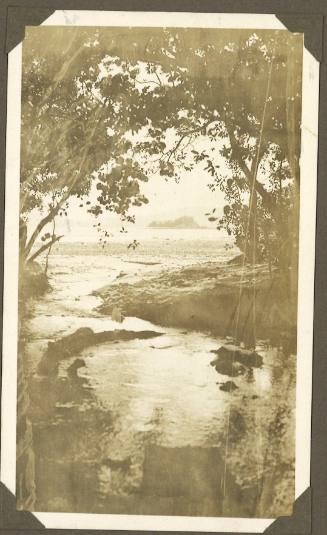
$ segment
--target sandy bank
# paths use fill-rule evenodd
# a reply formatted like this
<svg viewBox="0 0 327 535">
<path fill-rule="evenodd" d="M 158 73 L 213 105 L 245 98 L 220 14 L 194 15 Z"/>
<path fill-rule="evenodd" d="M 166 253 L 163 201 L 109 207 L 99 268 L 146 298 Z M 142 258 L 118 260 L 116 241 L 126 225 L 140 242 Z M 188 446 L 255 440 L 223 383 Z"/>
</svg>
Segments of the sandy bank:
<svg viewBox="0 0 327 535">
<path fill-rule="evenodd" d="M 244 267 L 230 263 L 206 263 L 175 269 L 167 269 L 160 272 L 149 272 L 144 274 L 141 279 L 133 282 L 116 282 L 98 290 L 94 293 L 102 298 L 103 304 L 99 307 L 102 313 L 111 314 L 115 307 L 119 307 L 124 315 L 138 317 L 160 325 L 206 331 L 219 336 L 232 336 L 244 341 L 252 334 L 252 321 L 254 308 L 256 336 L 262 339 L 269 339 L 272 343 L 295 344 L 297 303 L 296 278 L 291 272 L 283 273 L 276 270 L 271 274 L 267 266 Z"/>
</svg>

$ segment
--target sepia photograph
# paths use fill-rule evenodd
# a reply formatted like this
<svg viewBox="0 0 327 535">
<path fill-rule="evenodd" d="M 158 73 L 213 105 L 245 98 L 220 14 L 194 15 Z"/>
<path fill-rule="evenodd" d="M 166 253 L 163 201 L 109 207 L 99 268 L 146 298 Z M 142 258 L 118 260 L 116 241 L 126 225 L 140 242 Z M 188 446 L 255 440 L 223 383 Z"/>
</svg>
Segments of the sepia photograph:
<svg viewBox="0 0 327 535">
<path fill-rule="evenodd" d="M 19 213 L 15 223 L 19 229 L 16 443 L 16 509 L 34 512 L 268 519 L 292 515 L 295 498 L 299 279 L 300 201 L 302 182 L 303 34 L 280 29 L 145 26 L 27 26 L 22 46 L 21 76 Z"/>
</svg>

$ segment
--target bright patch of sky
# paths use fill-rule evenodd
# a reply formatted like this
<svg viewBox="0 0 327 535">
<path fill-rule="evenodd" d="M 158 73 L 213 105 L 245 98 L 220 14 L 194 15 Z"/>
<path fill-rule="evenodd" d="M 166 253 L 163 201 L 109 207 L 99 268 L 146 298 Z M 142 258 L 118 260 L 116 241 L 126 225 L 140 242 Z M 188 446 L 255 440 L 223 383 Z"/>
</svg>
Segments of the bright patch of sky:
<svg viewBox="0 0 327 535">
<path fill-rule="evenodd" d="M 208 183 L 212 181 L 208 173 L 199 167 L 190 172 L 182 172 L 178 183 L 172 178 L 167 181 L 158 174 L 150 178 L 147 183 L 142 183 L 142 191 L 149 201 L 147 205 L 133 208 L 136 219 L 135 224 L 123 224 L 131 236 L 135 230 L 147 227 L 153 221 L 162 221 L 176 219 L 182 216 L 192 216 L 199 225 L 215 228 L 214 224 L 208 222 L 207 213 L 217 206 L 222 209 L 224 202 L 223 194 L 219 191 L 211 192 L 208 187 Z M 56 235 L 64 235 L 63 241 L 97 241 L 99 236 L 94 224 L 101 220 L 104 227 L 116 236 L 120 236 L 121 222 L 118 216 L 107 212 L 98 219 L 86 212 L 86 206 L 80 207 L 81 201 L 77 199 L 71 199 L 66 216 L 56 217 Z M 30 233 L 40 219 L 40 213 L 35 211 L 29 219 L 29 231 Z M 95 190 L 90 196 L 91 200 L 96 198 Z M 48 231 L 52 231 L 50 225 Z"/>
<path fill-rule="evenodd" d="M 180 170 L 177 183 L 173 178 L 166 180 L 155 170 L 154 162 L 149 157 L 147 161 L 138 160 L 146 170 L 150 169 L 148 182 L 141 184 L 141 191 L 148 199 L 148 204 L 134 208 L 133 213 L 136 218 L 135 224 L 123 224 L 131 236 L 134 230 L 145 228 L 153 221 L 163 221 L 176 219 L 182 216 L 190 216 L 200 225 L 215 229 L 215 223 L 209 223 L 206 214 L 215 208 L 218 216 L 222 213 L 225 202 L 223 193 L 217 187 L 215 191 L 210 190 L 208 185 L 213 182 L 213 178 L 204 168 L 204 164 L 197 164 L 192 171 Z M 97 219 L 87 212 L 85 202 L 81 208 L 81 201 L 73 197 L 69 203 L 66 216 L 56 216 L 56 235 L 64 235 L 64 241 L 97 241 L 99 237 L 96 227 L 96 222 L 101 221 L 103 227 L 114 235 L 119 236 L 121 225 L 120 219 L 117 215 L 107 212 Z M 212 144 L 205 136 L 200 136 L 188 145 L 189 163 L 193 160 L 190 151 L 193 147 L 200 151 L 206 150 L 217 167 L 218 172 L 225 176 L 231 174 L 218 152 L 226 142 L 225 138 L 216 139 Z M 135 81 L 136 86 L 141 92 L 145 85 L 154 89 L 158 84 L 169 84 L 166 74 L 162 72 L 161 68 L 156 68 L 155 72 L 149 72 L 145 62 L 137 62 L 138 71 Z M 117 57 L 108 56 L 99 66 L 99 79 L 108 76 L 113 77 L 118 74 L 126 72 L 126 64 Z M 126 133 L 125 138 L 131 140 L 135 143 L 146 140 L 147 131 L 151 124 L 147 127 L 143 127 L 137 134 Z M 171 149 L 176 142 L 176 132 L 172 129 L 168 129 L 165 138 L 167 150 Z M 28 228 L 30 234 L 42 216 L 39 212 L 35 211 L 29 217 Z M 95 203 L 98 192 L 94 186 L 89 196 L 91 203 Z M 179 110 L 179 117 L 188 117 L 188 110 Z M 259 168 L 258 179 L 264 182 L 265 178 L 264 173 Z M 114 130 L 108 126 L 107 132 L 108 136 L 114 135 Z M 228 44 L 225 48 L 229 50 L 233 44 Z M 251 39 L 258 39 L 255 33 Z M 50 225 L 46 231 L 52 231 Z"/>
</svg>

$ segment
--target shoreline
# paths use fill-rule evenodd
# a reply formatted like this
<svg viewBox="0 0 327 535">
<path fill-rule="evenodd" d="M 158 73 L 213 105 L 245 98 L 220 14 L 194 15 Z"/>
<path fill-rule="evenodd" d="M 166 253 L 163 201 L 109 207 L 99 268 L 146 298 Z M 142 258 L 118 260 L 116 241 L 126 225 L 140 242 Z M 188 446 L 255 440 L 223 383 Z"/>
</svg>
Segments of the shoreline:
<svg viewBox="0 0 327 535">
<path fill-rule="evenodd" d="M 19 472 L 27 480 L 18 504 L 23 508 L 56 511 L 58 507 L 56 500 L 57 479 L 53 479 L 54 496 L 42 498 L 45 482 L 40 473 L 45 473 L 48 465 L 55 466 L 60 478 L 61 505 L 69 511 L 73 506 L 69 500 L 69 483 L 62 468 L 62 454 L 70 462 L 77 443 L 83 451 L 85 429 L 97 438 L 93 447 L 85 452 L 85 464 L 74 463 L 73 473 L 80 478 L 92 477 L 92 496 L 99 490 L 98 471 L 116 470 L 115 462 L 124 467 L 124 481 L 127 476 L 132 482 L 126 497 L 116 496 L 113 488 L 109 501 L 94 502 L 89 512 L 131 513 L 141 509 L 153 514 L 171 514 L 170 504 L 162 504 L 162 509 L 148 497 L 155 492 L 163 492 L 160 464 L 156 463 L 156 450 L 147 450 L 147 432 L 143 435 L 139 449 L 121 452 L 120 442 L 99 455 L 98 445 L 102 435 L 93 423 L 100 421 L 107 427 L 106 433 L 114 433 L 115 426 L 128 420 L 130 408 L 122 408 L 118 418 L 113 418 L 112 408 L 127 392 L 133 402 L 145 399 L 147 403 L 154 403 L 154 414 L 164 414 L 177 437 L 173 445 L 166 439 L 163 444 L 169 474 L 175 474 L 175 465 L 184 466 L 178 481 L 183 482 L 191 467 L 195 466 L 204 474 L 211 471 L 211 452 L 221 453 L 224 460 L 225 410 L 230 407 L 230 438 L 228 459 L 228 496 L 221 505 L 222 511 L 209 507 L 213 516 L 236 514 L 233 504 L 241 495 L 247 515 L 263 515 L 262 511 L 273 507 L 283 515 L 292 505 L 287 499 L 278 504 L 274 499 L 285 487 L 288 497 L 292 491 L 294 468 L 293 450 L 286 450 L 285 445 L 293 435 L 294 379 L 295 360 L 275 348 L 267 349 L 262 343 L 259 355 L 229 347 L 236 358 L 230 354 L 221 354 L 216 336 L 207 347 L 199 328 L 206 334 L 221 332 L 222 319 L 227 323 L 228 311 L 238 299 L 241 279 L 243 283 L 241 306 L 242 317 L 246 316 L 255 277 L 259 313 L 266 306 L 281 299 L 281 292 L 269 301 L 265 290 L 272 282 L 267 266 L 246 267 L 242 278 L 242 268 L 235 259 L 231 262 L 212 262 L 193 264 L 186 267 L 146 271 L 117 279 L 93 293 L 102 298 L 102 306 L 107 308 L 105 314 L 112 315 L 114 307 L 126 312 L 134 310 L 137 317 L 151 316 L 151 323 L 175 327 L 185 323 L 189 325 L 176 334 L 179 338 L 178 344 L 153 324 L 150 331 L 130 331 L 123 318 L 121 328 L 112 324 L 110 330 L 98 332 L 88 320 L 73 333 L 50 337 L 39 362 L 41 368 L 35 374 L 23 376 L 19 387 L 30 390 L 31 398 L 17 423 L 23 445 L 28 447 L 29 459 L 19 458 Z M 188 413 L 189 425 L 202 434 L 205 415 L 210 421 L 213 435 L 204 433 L 199 443 L 180 438 L 179 429 L 184 417 L 184 408 L 176 405 L 175 394 L 180 388 L 188 395 L 190 384 L 198 407 L 207 406 L 208 411 L 197 420 L 196 411 Z M 263 438 L 259 460 L 269 459 L 269 469 L 254 474 L 248 469 L 257 454 L 256 439 L 259 428 Z M 59 460 L 57 448 L 49 447 L 49 435 L 53 444 L 61 444 L 62 436 L 69 436 L 73 447 L 61 447 Z M 33 438 L 25 434 L 24 413 L 29 413 L 33 428 Z M 120 437 L 128 444 L 134 444 L 134 432 L 127 426 Z M 160 418 L 149 418 L 146 423 L 155 434 L 160 426 Z M 179 512 L 187 515 L 190 499 L 174 504 Z M 270 428 L 279 429 L 275 442 L 270 440 Z M 83 511 L 83 495 L 75 506 L 76 513 Z M 276 270 L 273 274 L 274 285 L 284 277 Z M 124 341 L 136 339 L 136 347 L 128 349 Z M 106 407 L 102 409 L 98 402 L 106 391 Z M 197 371 L 196 378 L 188 375 L 194 366 Z M 142 476 L 134 480 L 134 466 Z M 144 381 L 151 390 L 139 390 Z M 161 400 L 172 399 L 168 409 Z M 59 287 L 54 283 L 51 292 L 54 296 Z M 97 382 L 105 376 L 105 389 Z M 214 414 L 209 400 L 213 397 L 215 401 Z M 202 452 L 206 456 L 204 461 L 198 461 Z M 25 359 L 22 352 L 19 370 Z M 187 452 L 185 466 L 181 462 Z M 176 380 L 176 388 L 169 387 Z M 173 425 L 177 417 L 180 425 Z M 206 511 L 199 507 L 199 515 Z M 276 410 L 269 409 L 274 405 L 276 399 Z M 195 496 L 199 490 L 194 486 Z M 200 344 L 196 339 L 202 337 Z"/>
<path fill-rule="evenodd" d="M 243 265 L 240 254 L 230 260 L 222 261 L 196 262 L 185 266 L 163 268 L 158 262 L 123 259 L 122 263 L 133 264 L 153 268 L 133 274 L 121 272 L 110 283 L 91 291 L 90 295 L 96 297 L 102 301 L 94 310 L 110 317 L 117 309 L 123 317 L 133 316 L 159 326 L 187 329 L 225 338 L 229 337 L 250 347 L 254 336 L 260 340 L 267 341 L 269 345 L 283 348 L 287 354 L 296 351 L 297 309 L 297 283 L 294 271 L 270 270 L 267 264 Z M 34 262 L 26 273 L 21 295 L 28 299 L 31 289 L 41 295 L 53 290 L 40 265 Z"/>
<path fill-rule="evenodd" d="M 254 313 L 256 337 L 267 340 L 273 345 L 280 345 L 291 351 L 295 350 L 296 339 L 297 307 L 296 288 L 294 273 L 274 270 L 271 274 L 267 265 L 259 264 L 255 266 L 240 266 L 237 257 L 231 262 L 211 262 L 176 268 L 170 268 L 157 272 L 152 271 L 145 273 L 136 281 L 115 281 L 91 293 L 102 299 L 102 304 L 96 309 L 102 313 L 111 315 L 114 309 L 119 308 L 124 316 L 135 316 L 161 326 L 190 329 L 224 337 L 228 336 L 248 344 L 251 335 Z"/>
</svg>

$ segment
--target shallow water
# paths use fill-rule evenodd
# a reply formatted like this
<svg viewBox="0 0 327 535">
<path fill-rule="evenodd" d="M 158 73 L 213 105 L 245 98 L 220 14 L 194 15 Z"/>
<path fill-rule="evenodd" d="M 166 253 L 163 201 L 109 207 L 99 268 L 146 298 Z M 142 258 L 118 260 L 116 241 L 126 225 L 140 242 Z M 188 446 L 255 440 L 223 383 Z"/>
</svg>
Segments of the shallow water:
<svg viewBox="0 0 327 535">
<path fill-rule="evenodd" d="M 32 402 L 30 417 L 33 423 L 36 470 L 37 511 L 115 512 L 155 514 L 180 514 L 253 516 L 258 509 L 258 503 L 273 492 L 272 473 L 284 462 L 292 473 L 293 450 L 289 443 L 292 438 L 294 391 L 294 364 L 285 365 L 285 357 L 276 349 L 268 349 L 262 344 L 257 348 L 264 359 L 264 366 L 233 380 L 238 388 L 235 392 L 223 392 L 218 386 L 230 378 L 218 374 L 210 364 L 214 356 L 211 352 L 224 342 L 207 334 L 157 326 L 137 318 L 125 318 L 122 324 L 115 322 L 94 310 L 100 301 L 90 293 L 94 290 L 117 279 L 123 273 L 130 280 L 141 275 L 144 270 L 164 269 L 161 263 L 157 266 L 133 263 L 121 256 L 56 254 L 50 257 L 49 272 L 52 291 L 34 303 L 31 316 L 26 326 L 25 350 Z M 38 376 L 36 369 L 49 340 L 55 340 L 82 327 L 90 327 L 95 331 L 115 329 L 152 330 L 165 334 L 155 338 L 97 345 L 61 362 L 57 379 Z M 76 358 L 83 359 L 83 365 L 73 377 L 68 369 Z M 279 430 L 276 437 L 271 435 L 274 424 Z M 269 475 L 265 489 L 264 472 Z M 288 507 L 284 500 L 280 507 Z M 170 263 L 177 264 L 174 256 Z"/>
</svg>

